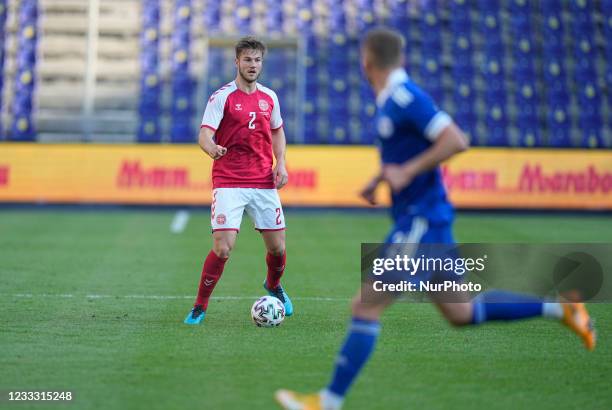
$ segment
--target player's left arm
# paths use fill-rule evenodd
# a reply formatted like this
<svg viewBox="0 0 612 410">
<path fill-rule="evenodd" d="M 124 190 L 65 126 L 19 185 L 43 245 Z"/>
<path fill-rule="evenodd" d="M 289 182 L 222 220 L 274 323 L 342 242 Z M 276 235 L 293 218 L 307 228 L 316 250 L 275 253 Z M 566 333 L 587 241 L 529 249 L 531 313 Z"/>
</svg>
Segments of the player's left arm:
<svg viewBox="0 0 612 410">
<path fill-rule="evenodd" d="M 286 167 L 286 161 L 285 157 L 286 149 L 286 137 L 282 126 L 272 131 L 272 147 L 276 162 L 273 172 L 274 183 L 277 189 L 280 189 L 288 183 L 288 173 Z"/>
</svg>

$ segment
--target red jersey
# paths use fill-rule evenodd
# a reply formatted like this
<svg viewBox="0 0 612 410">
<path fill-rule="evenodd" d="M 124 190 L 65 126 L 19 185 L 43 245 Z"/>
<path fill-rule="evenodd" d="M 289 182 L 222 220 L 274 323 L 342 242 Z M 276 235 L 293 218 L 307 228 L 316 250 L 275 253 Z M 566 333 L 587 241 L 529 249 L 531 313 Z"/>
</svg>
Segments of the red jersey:
<svg viewBox="0 0 612 410">
<path fill-rule="evenodd" d="M 213 188 L 225 188 L 230 187 L 271 189 L 275 187 L 272 172 L 273 159 L 272 152 L 272 131 L 280 128 L 283 124 L 278 99 L 274 91 L 259 84 L 254 92 L 250 94 L 241 91 L 233 81 L 213 93 L 207 104 L 201 125 L 215 131 L 214 139 L 217 144 L 227 148 L 227 153 L 222 157 L 214 161 L 212 170 Z"/>
</svg>

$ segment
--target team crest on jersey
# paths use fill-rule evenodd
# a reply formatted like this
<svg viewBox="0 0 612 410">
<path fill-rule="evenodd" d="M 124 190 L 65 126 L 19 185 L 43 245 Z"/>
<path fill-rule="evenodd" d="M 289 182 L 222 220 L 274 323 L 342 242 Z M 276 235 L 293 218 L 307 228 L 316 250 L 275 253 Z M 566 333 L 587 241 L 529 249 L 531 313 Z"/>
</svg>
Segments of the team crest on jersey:
<svg viewBox="0 0 612 410">
<path fill-rule="evenodd" d="M 237 111 L 241 111 L 242 109 L 242 108 L 241 104 L 235 104 L 235 110 Z"/>
<path fill-rule="evenodd" d="M 269 107 L 269 105 L 267 101 L 263 100 L 259 100 L 259 107 L 261 111 L 268 111 Z"/>
<path fill-rule="evenodd" d="M 216 221 L 218 225 L 224 225 L 226 222 L 226 216 L 224 214 L 220 214 L 216 216 Z"/>
<path fill-rule="evenodd" d="M 394 128 L 392 120 L 389 117 L 383 116 L 378 119 L 377 125 L 377 129 L 380 136 L 380 137 L 385 139 L 390 137 L 393 133 L 394 132 Z"/>
</svg>

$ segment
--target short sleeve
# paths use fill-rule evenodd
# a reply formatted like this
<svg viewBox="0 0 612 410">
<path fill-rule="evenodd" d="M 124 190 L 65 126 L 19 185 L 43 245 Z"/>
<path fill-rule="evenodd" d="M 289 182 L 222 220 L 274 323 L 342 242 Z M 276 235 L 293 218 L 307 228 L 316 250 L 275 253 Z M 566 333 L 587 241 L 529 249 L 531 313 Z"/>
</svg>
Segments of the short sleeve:
<svg viewBox="0 0 612 410">
<path fill-rule="evenodd" d="M 218 128 L 223 116 L 225 101 L 226 99 L 221 95 L 217 95 L 213 94 L 209 100 L 206 106 L 202 121 L 202 127 L 206 127 L 216 131 Z"/>
<path fill-rule="evenodd" d="M 274 130 L 278 129 L 283 125 L 283 121 L 281 116 L 280 107 L 279 101 L 277 96 L 276 93 L 272 93 L 273 105 L 273 107 L 271 115 L 270 125 L 272 130 Z"/>
<path fill-rule="evenodd" d="M 399 116 L 402 122 L 408 122 L 430 141 L 435 141 L 446 127 L 452 123 L 452 118 L 445 112 L 439 109 L 428 95 L 419 90 L 410 90 L 404 87 L 398 87 L 391 96 L 392 100 L 399 112 Z"/>
</svg>

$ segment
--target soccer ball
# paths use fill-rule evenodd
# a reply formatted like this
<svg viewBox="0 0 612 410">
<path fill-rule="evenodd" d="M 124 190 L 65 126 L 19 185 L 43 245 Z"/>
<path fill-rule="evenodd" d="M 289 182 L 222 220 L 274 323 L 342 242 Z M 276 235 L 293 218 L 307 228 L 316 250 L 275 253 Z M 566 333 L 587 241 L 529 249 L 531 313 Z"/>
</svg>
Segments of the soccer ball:
<svg viewBox="0 0 612 410">
<path fill-rule="evenodd" d="M 259 327 L 275 327 L 281 324 L 285 317 L 285 309 L 283 303 L 278 298 L 271 296 L 263 296 L 254 303 L 251 309 L 251 314 L 253 322 Z"/>
</svg>

